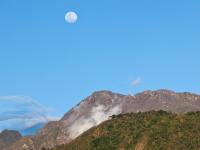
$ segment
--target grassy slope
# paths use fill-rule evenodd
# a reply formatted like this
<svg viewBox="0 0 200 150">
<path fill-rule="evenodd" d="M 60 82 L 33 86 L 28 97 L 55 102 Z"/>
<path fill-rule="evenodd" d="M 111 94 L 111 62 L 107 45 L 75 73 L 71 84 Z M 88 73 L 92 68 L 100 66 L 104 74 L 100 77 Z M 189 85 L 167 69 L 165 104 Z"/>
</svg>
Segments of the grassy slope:
<svg viewBox="0 0 200 150">
<path fill-rule="evenodd" d="M 115 116 L 110 120 L 103 123 L 97 127 L 91 129 L 70 143 L 66 145 L 58 146 L 52 150 L 200 150 L 200 112 L 193 113 L 189 113 L 185 115 L 177 115 L 161 111 L 157 112 L 150 112 L 134 114 L 135 113 Z"/>
</svg>

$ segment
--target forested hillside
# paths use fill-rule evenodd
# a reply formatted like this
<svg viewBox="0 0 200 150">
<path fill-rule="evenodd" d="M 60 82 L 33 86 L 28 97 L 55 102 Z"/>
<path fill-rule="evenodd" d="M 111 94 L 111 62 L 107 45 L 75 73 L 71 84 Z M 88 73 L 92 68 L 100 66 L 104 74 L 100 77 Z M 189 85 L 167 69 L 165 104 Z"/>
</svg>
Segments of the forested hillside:
<svg viewBox="0 0 200 150">
<path fill-rule="evenodd" d="M 71 142 L 71 143 L 53 148 L 52 150 L 200 150 L 200 112 L 196 112 L 179 115 L 161 111 L 157 112 L 153 111 L 151 112 L 137 113 L 133 113 L 115 116 L 112 116 L 112 119 L 105 122 L 96 127 L 93 128 L 83 134 Z"/>
</svg>

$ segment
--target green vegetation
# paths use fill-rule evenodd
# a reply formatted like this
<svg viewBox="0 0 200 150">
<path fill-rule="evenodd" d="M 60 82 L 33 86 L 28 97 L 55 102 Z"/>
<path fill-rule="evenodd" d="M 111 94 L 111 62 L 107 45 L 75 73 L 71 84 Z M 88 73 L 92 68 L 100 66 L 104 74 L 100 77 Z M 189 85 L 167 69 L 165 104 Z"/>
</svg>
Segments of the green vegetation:
<svg viewBox="0 0 200 150">
<path fill-rule="evenodd" d="M 58 146 L 51 150 L 200 150 L 200 112 L 196 112 L 180 115 L 169 113 L 163 111 L 153 112 L 137 113 L 136 115 L 135 113 L 113 116 L 112 119 L 105 122 L 98 126 L 93 128 L 86 132 L 70 143 L 65 145 Z"/>
</svg>

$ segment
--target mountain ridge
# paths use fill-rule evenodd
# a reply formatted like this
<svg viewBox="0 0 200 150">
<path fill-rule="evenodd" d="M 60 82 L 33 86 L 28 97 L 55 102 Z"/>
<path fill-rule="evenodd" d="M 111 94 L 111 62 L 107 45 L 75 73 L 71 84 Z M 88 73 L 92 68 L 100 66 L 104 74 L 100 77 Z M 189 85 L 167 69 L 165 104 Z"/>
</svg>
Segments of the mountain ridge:
<svg viewBox="0 0 200 150">
<path fill-rule="evenodd" d="M 185 113 L 193 111 L 200 111 L 200 97 L 199 95 L 187 92 L 179 93 L 164 89 L 153 91 L 148 90 L 134 95 L 134 96 L 115 93 L 111 91 L 97 91 L 93 93 L 89 96 L 84 99 L 69 111 L 58 121 L 50 122 L 35 135 L 28 138 L 28 143 L 22 142 L 19 140 L 16 145 L 22 145 L 25 144 L 34 146 L 34 148 L 39 150 L 43 148 L 51 148 L 55 146 L 68 143 L 77 137 L 84 132 L 93 127 L 96 126 L 102 122 L 108 120 L 110 116 L 115 115 L 129 113 L 145 112 L 155 110 L 153 111 L 163 110 L 168 112 L 177 113 Z M 11 149 L 15 145 L 13 145 L 9 148 Z"/>
<path fill-rule="evenodd" d="M 20 139 L 22 138 L 22 136 L 18 131 L 12 130 L 3 130 L 0 134 L 0 148 L 4 148 L 14 143 Z"/>
</svg>

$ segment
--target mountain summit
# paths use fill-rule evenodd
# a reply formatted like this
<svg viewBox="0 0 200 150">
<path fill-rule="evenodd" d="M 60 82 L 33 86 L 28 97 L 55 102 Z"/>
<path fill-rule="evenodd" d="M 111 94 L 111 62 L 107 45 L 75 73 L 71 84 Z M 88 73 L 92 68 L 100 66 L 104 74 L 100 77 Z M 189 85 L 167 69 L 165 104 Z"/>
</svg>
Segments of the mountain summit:
<svg viewBox="0 0 200 150">
<path fill-rule="evenodd" d="M 95 92 L 90 96 L 83 100 L 77 105 L 64 115 L 62 119 L 58 121 L 50 122 L 43 128 L 34 136 L 28 137 L 25 141 L 25 139 L 20 140 L 9 148 L 9 150 L 15 147 L 15 150 L 21 150 L 24 144 L 26 145 L 26 149 L 31 149 L 33 148 L 39 150 L 43 148 L 51 148 L 55 146 L 68 143 L 92 127 L 96 126 L 105 121 L 111 118 L 109 117 L 113 115 L 131 113 L 142 112 L 162 110 L 165 111 L 179 114 L 194 111 L 200 111 L 200 96 L 198 95 L 186 92 L 184 93 L 178 93 L 168 90 L 162 89 L 155 91 L 147 91 L 137 94 L 133 96 L 129 95 L 125 95 L 114 93 L 110 91 L 101 91 Z"/>
<path fill-rule="evenodd" d="M 18 140 L 21 139 L 22 135 L 18 132 L 13 130 L 5 130 L 1 132 L 0 135 L 0 148 L 4 148 L 9 146 L 10 145 L 14 143 Z"/>
</svg>

